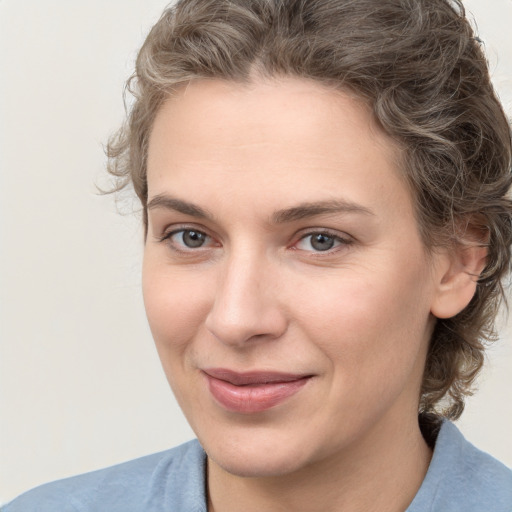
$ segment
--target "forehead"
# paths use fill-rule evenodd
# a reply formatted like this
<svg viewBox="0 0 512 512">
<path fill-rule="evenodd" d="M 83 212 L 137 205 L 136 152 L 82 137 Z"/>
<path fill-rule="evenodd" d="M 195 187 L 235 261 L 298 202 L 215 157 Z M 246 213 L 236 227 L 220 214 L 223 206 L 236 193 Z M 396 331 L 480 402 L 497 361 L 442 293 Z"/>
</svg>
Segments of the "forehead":
<svg viewBox="0 0 512 512">
<path fill-rule="evenodd" d="M 370 108 L 362 98 L 350 91 L 341 91 L 312 80 L 289 77 L 270 79 L 259 79 L 247 84 L 243 84 L 221 80 L 197 80 L 179 88 L 171 93 L 157 114 L 151 136 L 153 140 L 155 129 L 161 127 L 185 144 L 200 143 L 227 142 L 233 146 L 250 142 L 263 142 L 270 125 L 274 126 L 281 142 L 302 143 L 304 138 L 310 138 L 314 130 L 324 136 L 327 129 L 332 129 L 341 124 L 350 124 L 353 130 L 367 132 L 367 143 L 380 144 L 390 152 L 395 151 L 397 144 L 382 131 L 375 121 Z M 230 137 L 226 142 L 224 135 Z"/>
<path fill-rule="evenodd" d="M 150 139 L 148 158 L 148 185 L 150 197 L 178 187 L 188 193 L 202 194 L 196 182 L 215 188 L 221 182 L 226 193 L 238 195 L 246 194 L 254 199 L 259 193 L 267 195 L 273 182 L 290 198 L 297 194 L 297 200 L 309 199 L 300 196 L 322 193 L 327 196 L 332 190 L 341 188 L 352 195 L 351 201 L 358 200 L 362 182 L 377 195 L 383 193 L 382 187 L 386 188 L 386 195 L 403 194 L 404 184 L 399 169 L 400 149 L 376 124 L 368 106 L 354 94 L 331 89 L 312 80 L 283 78 L 244 85 L 218 80 L 204 80 L 191 83 L 175 92 L 162 106 L 156 117 Z"/>
</svg>

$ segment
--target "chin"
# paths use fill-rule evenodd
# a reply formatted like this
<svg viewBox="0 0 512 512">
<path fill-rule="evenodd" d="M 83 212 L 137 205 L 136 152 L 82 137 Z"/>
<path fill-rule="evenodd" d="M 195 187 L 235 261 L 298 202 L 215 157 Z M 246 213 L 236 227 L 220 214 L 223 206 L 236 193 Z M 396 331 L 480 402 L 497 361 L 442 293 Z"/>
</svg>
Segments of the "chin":
<svg viewBox="0 0 512 512">
<path fill-rule="evenodd" d="M 242 477 L 253 478 L 273 477 L 286 475 L 294 472 L 307 465 L 308 457 L 303 448 L 296 446 L 288 439 L 257 439 L 258 435 L 244 443 L 238 443 L 233 439 L 203 444 L 208 457 L 218 466 L 230 474 Z"/>
<path fill-rule="evenodd" d="M 256 457 L 249 457 L 239 453 L 235 457 L 230 457 L 223 453 L 216 457 L 215 454 L 209 457 L 212 461 L 226 472 L 239 477 L 250 478 L 255 478 L 276 477 L 290 474 L 298 470 L 302 466 L 296 458 L 292 457 L 270 457 L 265 452 Z"/>
</svg>

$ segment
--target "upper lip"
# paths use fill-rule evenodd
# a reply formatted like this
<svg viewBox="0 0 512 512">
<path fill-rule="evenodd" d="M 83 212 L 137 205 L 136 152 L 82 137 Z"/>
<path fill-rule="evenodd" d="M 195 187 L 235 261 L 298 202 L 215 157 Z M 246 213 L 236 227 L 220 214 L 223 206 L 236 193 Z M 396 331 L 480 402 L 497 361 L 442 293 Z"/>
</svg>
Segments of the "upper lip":
<svg viewBox="0 0 512 512">
<path fill-rule="evenodd" d="M 270 371 L 261 371 L 237 372 L 229 369 L 219 368 L 208 368 L 203 370 L 204 373 L 213 378 L 225 381 L 234 385 L 251 385 L 271 383 L 290 382 L 313 376 L 310 374 L 300 374 Z"/>
</svg>

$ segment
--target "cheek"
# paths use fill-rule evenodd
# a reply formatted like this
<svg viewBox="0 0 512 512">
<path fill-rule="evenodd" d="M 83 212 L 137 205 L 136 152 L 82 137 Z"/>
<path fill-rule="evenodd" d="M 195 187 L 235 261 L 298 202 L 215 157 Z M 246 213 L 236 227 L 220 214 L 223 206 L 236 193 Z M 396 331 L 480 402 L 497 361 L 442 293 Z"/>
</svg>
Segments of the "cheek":
<svg viewBox="0 0 512 512">
<path fill-rule="evenodd" d="M 145 258 L 143 269 L 143 293 L 146 312 L 151 331 L 164 366 L 173 362 L 165 355 L 180 354 L 187 350 L 194 335 L 203 323 L 209 309 L 207 287 L 201 277 L 175 272 L 165 265 L 153 263 L 150 258 Z"/>
<path fill-rule="evenodd" d="M 193 387 L 189 380 L 193 357 L 194 341 L 204 322 L 209 306 L 206 293 L 207 289 L 201 281 L 193 276 L 187 276 L 174 271 L 164 264 L 153 264 L 150 259 L 145 257 L 143 269 L 143 293 L 146 312 L 150 328 L 163 369 L 170 386 L 178 402 L 185 413 L 196 400 L 190 397 Z"/>
<path fill-rule="evenodd" d="M 350 387 L 356 389 L 366 382 L 371 382 L 395 379 L 400 382 L 407 378 L 411 371 L 415 371 L 429 337 L 430 330 L 428 301 L 422 288 L 421 270 L 404 273 L 397 271 L 392 273 L 389 266 L 385 270 L 370 272 L 369 269 L 329 284 L 312 296 L 312 290 L 301 295 L 308 298 L 301 304 L 301 311 L 295 317 L 301 319 L 301 326 L 308 336 L 328 358 L 337 378 L 350 382 Z"/>
</svg>

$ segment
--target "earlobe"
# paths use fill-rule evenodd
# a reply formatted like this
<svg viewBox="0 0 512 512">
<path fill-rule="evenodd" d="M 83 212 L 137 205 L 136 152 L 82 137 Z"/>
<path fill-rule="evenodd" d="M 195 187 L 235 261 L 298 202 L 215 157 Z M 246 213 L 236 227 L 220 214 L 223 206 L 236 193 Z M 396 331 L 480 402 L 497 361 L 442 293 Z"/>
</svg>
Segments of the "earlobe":
<svg viewBox="0 0 512 512">
<path fill-rule="evenodd" d="M 440 256 L 435 296 L 431 306 L 431 313 L 438 318 L 450 318 L 461 312 L 469 303 L 475 294 L 478 280 L 485 267 L 487 259 L 487 247 L 480 245 L 461 245 Z"/>
</svg>

